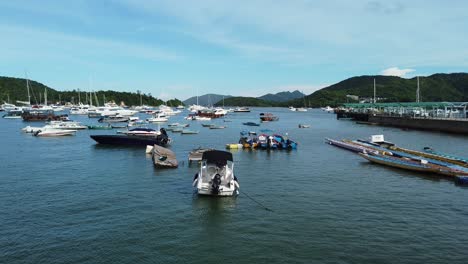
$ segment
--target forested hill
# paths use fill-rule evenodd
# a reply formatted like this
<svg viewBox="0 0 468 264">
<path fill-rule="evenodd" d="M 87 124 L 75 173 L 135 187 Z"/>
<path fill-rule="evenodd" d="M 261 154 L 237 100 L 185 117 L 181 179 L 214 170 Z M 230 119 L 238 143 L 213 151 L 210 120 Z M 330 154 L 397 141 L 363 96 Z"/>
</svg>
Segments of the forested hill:
<svg viewBox="0 0 468 264">
<path fill-rule="evenodd" d="M 363 98 L 369 98 L 373 97 L 373 82 L 375 77 L 376 83 L 376 97 L 379 98 L 379 102 L 414 102 L 416 99 L 417 77 L 409 79 L 391 76 L 361 76 L 350 78 L 315 92 L 305 97 L 305 102 L 309 107 L 334 106 L 347 102 L 357 102 L 347 95 L 354 95 Z M 431 101 L 441 101 L 464 102 L 468 101 L 468 73 L 454 73 L 450 74 L 436 74 L 426 77 L 419 77 L 420 83 L 420 100 L 428 102 Z M 304 99 L 297 99 L 286 103 L 295 106 L 304 106 Z"/>
<path fill-rule="evenodd" d="M 29 83 L 32 104 L 40 103 L 44 101 L 44 93 L 47 89 L 47 98 L 49 104 L 58 102 L 60 98 L 62 103 L 67 102 L 71 102 L 78 103 L 79 98 L 77 90 L 69 91 L 58 91 L 43 84 L 35 81 L 30 80 Z M 13 105 L 17 101 L 28 101 L 26 79 L 20 78 L 0 77 L 0 104 L 9 100 Z M 109 90 L 105 91 L 96 91 L 99 104 L 102 105 L 105 99 L 107 101 L 113 101 L 117 103 L 124 102 L 126 106 L 140 105 L 140 96 L 138 92 L 134 93 L 126 92 L 119 92 Z M 156 106 L 164 103 L 162 100 L 155 98 L 149 94 L 141 94 L 142 104 Z M 81 102 L 85 103 L 86 95 L 83 91 L 80 92 Z M 179 100 L 175 99 L 170 101 L 171 105 L 176 106 L 181 103 Z"/>
</svg>

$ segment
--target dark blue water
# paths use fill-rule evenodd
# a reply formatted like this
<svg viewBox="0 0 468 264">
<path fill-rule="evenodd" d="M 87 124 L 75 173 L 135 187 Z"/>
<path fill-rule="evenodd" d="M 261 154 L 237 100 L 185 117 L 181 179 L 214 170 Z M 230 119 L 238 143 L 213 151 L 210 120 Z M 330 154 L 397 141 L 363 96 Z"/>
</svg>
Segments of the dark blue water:
<svg viewBox="0 0 468 264">
<path fill-rule="evenodd" d="M 365 138 L 373 134 L 384 134 L 387 139 L 407 148 L 420 149 L 428 145 L 440 151 L 467 156 L 468 138 L 464 136 L 361 125 L 348 121 L 337 121 L 334 115 L 320 111 L 292 112 L 286 109 L 256 109 L 250 113 L 230 114 L 227 118 L 233 122 L 212 121 L 229 127 L 223 130 L 211 130 L 200 126 L 201 121 L 190 121 L 191 129 L 200 130 L 198 135 L 169 134 L 173 139 L 172 148 L 182 166 L 174 170 L 156 170 L 142 148 L 122 148 L 96 145 L 89 135 L 112 133 L 116 131 L 79 131 L 75 137 L 39 138 L 19 132 L 27 124 L 19 120 L 0 120 L 0 263 L 333 263 L 467 263 L 468 189 L 456 185 L 450 179 L 373 165 L 354 154 L 323 143 L 325 138 Z M 197 166 L 187 166 L 188 151 L 199 146 L 223 149 L 225 144 L 238 142 L 240 129 L 253 129 L 240 124 L 249 121 L 258 122 L 258 113 L 268 111 L 280 116 L 280 121 L 262 124 L 260 128 L 267 128 L 286 133 L 300 144 L 296 151 L 234 151 L 235 170 L 243 192 L 236 198 L 220 199 L 194 196 L 191 185 Z M 298 123 L 312 124 L 310 129 L 298 129 Z M 96 121 L 83 117 L 73 117 L 88 124 Z M 182 116 L 175 116 L 169 122 L 182 122 Z M 268 211 L 249 197 L 272 210 Z"/>
</svg>

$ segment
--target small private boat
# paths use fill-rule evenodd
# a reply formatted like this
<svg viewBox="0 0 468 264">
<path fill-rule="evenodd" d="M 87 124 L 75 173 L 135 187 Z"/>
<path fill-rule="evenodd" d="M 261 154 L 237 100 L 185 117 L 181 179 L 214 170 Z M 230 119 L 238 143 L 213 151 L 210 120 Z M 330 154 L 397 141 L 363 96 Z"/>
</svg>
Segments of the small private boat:
<svg viewBox="0 0 468 264">
<path fill-rule="evenodd" d="M 163 114 L 157 114 L 157 115 L 151 118 L 148 118 L 147 121 L 153 123 L 163 123 L 168 121 L 168 118 Z"/>
<path fill-rule="evenodd" d="M 178 166 L 178 162 L 176 158 L 176 156 L 174 152 L 168 149 L 158 145 L 154 145 L 152 149 L 152 159 L 155 167 L 158 168 L 177 168 Z"/>
<path fill-rule="evenodd" d="M 310 125 L 306 124 L 299 124 L 298 127 L 301 128 L 310 128 Z"/>
<path fill-rule="evenodd" d="M 227 127 L 227 126 L 213 125 L 212 125 L 208 128 L 213 129 L 223 129 Z"/>
<path fill-rule="evenodd" d="M 81 123 L 73 121 L 50 121 L 46 123 L 52 128 L 55 129 L 75 130 L 80 130 L 87 129 L 88 127 L 81 124 Z"/>
<path fill-rule="evenodd" d="M 210 124 L 202 123 L 201 126 L 204 127 L 209 127 L 213 125 L 214 124 Z"/>
<path fill-rule="evenodd" d="M 90 135 L 91 138 L 100 144 L 116 145 L 125 146 L 140 146 L 155 145 L 164 146 L 170 144 L 171 140 L 167 135 L 166 129 L 162 128 L 160 130 L 161 134 L 154 137 L 147 136 L 125 135 Z"/>
<path fill-rule="evenodd" d="M 268 113 L 260 113 L 260 118 L 261 122 L 267 122 L 274 121 L 278 121 L 279 119 L 278 117 L 273 115 L 274 114 Z"/>
<path fill-rule="evenodd" d="M 179 123 L 172 123 L 167 125 L 169 126 L 167 127 L 189 127 L 189 124 Z"/>
<path fill-rule="evenodd" d="M 99 119 L 98 122 L 103 123 L 113 123 L 128 122 L 129 120 L 129 118 L 125 116 L 104 116 Z"/>
<path fill-rule="evenodd" d="M 199 132 L 198 130 L 194 131 L 196 130 L 183 129 L 181 132 L 181 134 L 198 134 Z"/>
<path fill-rule="evenodd" d="M 11 111 L 7 111 L 7 113 L 3 115 L 3 118 L 8 119 L 21 119 L 22 117 L 22 110 L 9 110 Z"/>
<path fill-rule="evenodd" d="M 111 125 L 110 124 L 106 126 L 96 125 L 87 125 L 88 129 L 95 130 L 108 130 L 113 129 Z"/>
<path fill-rule="evenodd" d="M 446 160 L 457 161 L 463 164 L 468 164 L 468 158 L 458 156 L 451 154 L 444 153 L 435 151 L 435 150 L 429 147 L 425 147 L 423 148 L 424 152 L 438 156 L 445 159 Z"/>
<path fill-rule="evenodd" d="M 250 112 L 251 110 L 247 107 L 238 107 L 240 108 L 236 108 L 232 111 L 235 112 Z"/>
<path fill-rule="evenodd" d="M 242 125 L 251 126 L 260 126 L 260 124 L 253 122 L 245 122 L 241 124 L 244 124 Z"/>
<path fill-rule="evenodd" d="M 200 195 L 223 196 L 231 196 L 239 194 L 239 184 L 234 172 L 234 166 L 232 153 L 218 150 L 203 151 L 199 172 L 194 177 L 192 185 L 196 188 L 197 193 Z"/>
<path fill-rule="evenodd" d="M 67 136 L 71 136 L 76 134 L 74 133 L 78 130 L 72 130 L 56 129 L 48 128 L 44 130 L 38 130 L 33 133 L 34 136 L 41 137 L 48 137 Z"/>
<path fill-rule="evenodd" d="M 160 135 L 161 133 L 162 132 L 149 128 L 135 128 L 125 131 L 117 131 L 117 133 L 121 134 L 125 134 L 131 136 L 150 136 L 154 137 Z"/>
</svg>

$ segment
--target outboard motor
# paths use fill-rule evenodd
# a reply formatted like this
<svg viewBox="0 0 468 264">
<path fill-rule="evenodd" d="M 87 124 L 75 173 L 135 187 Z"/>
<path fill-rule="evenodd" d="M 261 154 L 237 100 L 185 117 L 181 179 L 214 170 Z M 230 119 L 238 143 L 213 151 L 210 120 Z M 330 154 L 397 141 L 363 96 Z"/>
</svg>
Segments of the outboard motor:
<svg viewBox="0 0 468 264">
<path fill-rule="evenodd" d="M 219 187 L 221 184 L 221 176 L 220 174 L 216 174 L 213 179 L 212 182 L 211 188 L 211 192 L 214 194 L 219 194 L 220 190 L 219 192 Z"/>
</svg>

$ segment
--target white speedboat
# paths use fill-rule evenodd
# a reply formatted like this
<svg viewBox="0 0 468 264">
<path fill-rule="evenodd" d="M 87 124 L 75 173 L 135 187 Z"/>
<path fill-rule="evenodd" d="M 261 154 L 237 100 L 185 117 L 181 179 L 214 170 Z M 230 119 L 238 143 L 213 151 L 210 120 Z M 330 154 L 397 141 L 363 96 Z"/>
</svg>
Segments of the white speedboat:
<svg viewBox="0 0 468 264">
<path fill-rule="evenodd" d="M 197 192 L 201 195 L 224 196 L 232 196 L 238 194 L 239 184 L 236 177 L 234 175 L 234 166 L 232 153 L 224 151 L 214 150 L 204 151 L 203 153 L 199 172 L 195 176 L 193 182 L 193 186 L 196 187 Z"/>
<path fill-rule="evenodd" d="M 147 119 L 148 122 L 157 123 L 167 122 L 168 120 L 168 119 L 165 115 L 159 114 L 151 118 Z"/>
<path fill-rule="evenodd" d="M 74 133 L 78 130 L 72 130 L 56 129 L 48 128 L 44 130 L 39 130 L 33 133 L 34 136 L 43 137 L 47 137 L 66 136 L 71 136 L 76 134 Z"/>
<path fill-rule="evenodd" d="M 81 124 L 81 123 L 73 121 L 51 121 L 46 123 L 51 127 L 49 128 L 56 129 L 75 130 L 80 130 L 87 129 L 88 127 Z"/>
</svg>

